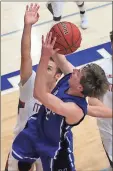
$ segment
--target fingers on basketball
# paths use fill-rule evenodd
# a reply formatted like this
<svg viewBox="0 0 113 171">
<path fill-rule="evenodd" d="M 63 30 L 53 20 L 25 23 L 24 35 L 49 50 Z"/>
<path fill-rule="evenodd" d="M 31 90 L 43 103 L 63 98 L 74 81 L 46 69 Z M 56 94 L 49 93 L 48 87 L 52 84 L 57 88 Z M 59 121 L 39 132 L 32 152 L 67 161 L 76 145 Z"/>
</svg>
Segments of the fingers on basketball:
<svg viewBox="0 0 113 171">
<path fill-rule="evenodd" d="M 54 37 L 51 43 L 52 47 L 54 47 L 56 41 L 56 37 Z"/>
</svg>

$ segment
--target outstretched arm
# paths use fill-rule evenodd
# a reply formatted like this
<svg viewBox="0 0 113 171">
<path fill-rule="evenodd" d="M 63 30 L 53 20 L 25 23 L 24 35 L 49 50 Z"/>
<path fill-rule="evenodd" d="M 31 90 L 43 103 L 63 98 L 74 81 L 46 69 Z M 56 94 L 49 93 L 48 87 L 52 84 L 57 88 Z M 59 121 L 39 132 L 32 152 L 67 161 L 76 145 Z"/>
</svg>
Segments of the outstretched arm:
<svg viewBox="0 0 113 171">
<path fill-rule="evenodd" d="M 42 103 L 44 105 L 49 109 L 57 114 L 64 116 L 66 119 L 67 123 L 71 124 L 79 122 L 82 117 L 84 116 L 83 112 L 76 104 L 72 103 L 64 103 L 62 100 L 55 96 L 49 93 L 47 83 L 47 69 L 49 60 L 52 54 L 55 53 L 53 54 L 57 53 L 58 49 L 54 50 L 53 49 L 56 39 L 55 37 L 51 43 L 52 33 L 49 34 L 48 33 L 46 39 L 44 42 L 44 37 L 42 37 L 42 51 L 40 60 L 36 75 L 34 90 L 34 96 L 35 98 L 40 100 Z M 37 89 L 38 87 L 38 91 Z M 78 114 L 79 112 L 79 116 Z"/>
<path fill-rule="evenodd" d="M 23 84 L 28 80 L 32 73 L 32 67 L 31 50 L 31 33 L 32 25 L 36 23 L 38 21 L 39 17 L 38 11 L 39 7 L 37 4 L 33 5 L 32 3 L 29 7 L 27 4 L 24 18 L 24 27 L 21 43 L 21 60 L 20 73 L 21 81 Z"/>
<path fill-rule="evenodd" d="M 108 118 L 112 118 L 113 116 L 112 109 L 111 109 L 105 105 L 99 100 L 95 98 L 88 98 L 88 104 L 89 102 L 88 111 L 88 115 L 92 116 L 93 117 Z"/>
</svg>

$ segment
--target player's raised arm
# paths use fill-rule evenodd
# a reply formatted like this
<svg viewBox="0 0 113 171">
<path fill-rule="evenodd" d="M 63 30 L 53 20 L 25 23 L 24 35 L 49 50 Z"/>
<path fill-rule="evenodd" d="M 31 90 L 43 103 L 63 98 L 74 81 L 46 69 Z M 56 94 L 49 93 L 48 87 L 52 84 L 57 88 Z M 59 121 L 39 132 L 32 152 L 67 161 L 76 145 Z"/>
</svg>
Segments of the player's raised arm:
<svg viewBox="0 0 113 171">
<path fill-rule="evenodd" d="M 32 25 L 36 23 L 38 21 L 39 17 L 38 11 L 39 7 L 39 5 L 35 4 L 36 5 L 31 4 L 29 7 L 27 4 L 24 18 L 24 27 L 21 43 L 21 62 L 20 73 L 21 81 L 23 84 L 28 80 L 32 73 L 32 67 L 31 50 L 31 33 Z"/>
<path fill-rule="evenodd" d="M 62 100 L 55 96 L 50 93 L 49 93 L 48 89 L 47 80 L 47 69 L 49 60 L 51 56 L 51 54 L 56 53 L 60 49 L 58 49 L 53 50 L 53 49 L 56 39 L 55 37 L 51 43 L 52 34 L 50 33 L 51 34 L 47 34 L 46 39 L 44 42 L 44 37 L 42 37 L 42 51 L 40 60 L 36 75 L 35 83 L 34 88 L 34 96 L 35 98 L 40 100 L 42 103 L 44 105 L 49 109 L 56 113 L 57 114 L 64 116 L 69 124 L 73 124 L 79 122 L 80 120 L 84 115 L 82 109 L 81 109 L 75 104 L 71 102 L 67 103 L 63 102 Z M 79 112 L 79 115 L 75 115 L 78 114 Z"/>
<path fill-rule="evenodd" d="M 72 73 L 74 68 L 76 68 L 66 59 L 65 55 L 59 54 L 60 53 L 56 53 L 52 56 L 53 58 L 53 59 L 57 65 L 61 70 L 64 74 L 65 75 L 69 73 Z"/>
<path fill-rule="evenodd" d="M 68 61 L 64 55 L 66 54 L 69 54 L 75 52 L 80 46 L 82 38 L 81 35 L 80 31 L 76 25 L 72 23 L 68 22 L 61 22 L 57 24 L 52 27 L 51 32 L 53 32 L 54 36 L 56 36 L 57 40 L 56 41 L 55 48 L 57 47 L 61 49 L 54 55 L 53 56 L 54 61 L 55 61 L 58 66 L 62 71 L 65 75 L 72 72 L 75 67 Z M 59 37 L 60 34 L 60 39 Z M 62 53 L 63 55 L 61 55 Z"/>
</svg>

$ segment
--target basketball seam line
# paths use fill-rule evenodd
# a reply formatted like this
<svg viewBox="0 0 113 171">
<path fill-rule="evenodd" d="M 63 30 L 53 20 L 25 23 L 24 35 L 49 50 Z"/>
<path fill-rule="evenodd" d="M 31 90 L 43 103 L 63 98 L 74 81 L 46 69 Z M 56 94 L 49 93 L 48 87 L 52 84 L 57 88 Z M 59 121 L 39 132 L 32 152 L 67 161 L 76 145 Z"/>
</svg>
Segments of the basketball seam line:
<svg viewBox="0 0 113 171">
<path fill-rule="evenodd" d="M 60 45 L 66 50 L 66 48 L 61 44 L 57 42 L 57 39 L 55 45 L 56 43 Z M 56 33 L 54 27 L 53 29 L 54 33 Z M 62 49 L 62 51 L 63 51 L 63 50 Z"/>
<path fill-rule="evenodd" d="M 75 43 L 74 45 L 73 40 L 72 38 L 72 42 L 73 46 L 77 48 L 76 45 L 80 39 L 81 38 L 81 34 L 79 30 L 79 34 L 78 39 Z M 72 26 L 70 22 L 69 22 L 71 27 L 72 29 Z M 73 28 L 72 30 L 72 35 L 73 33 Z"/>
<path fill-rule="evenodd" d="M 62 22 L 58 23 L 58 25 L 57 25 L 59 29 L 65 40 L 68 46 L 70 47 L 70 45 L 69 44 L 65 38 L 65 37 L 62 32 L 59 26 L 59 24 Z M 72 52 L 71 48 L 70 48 L 71 52 Z M 67 47 L 66 50 L 67 52 Z"/>
<path fill-rule="evenodd" d="M 73 31 L 71 23 L 69 22 L 71 28 L 72 34 L 72 45 L 74 45 L 73 38 Z"/>
</svg>

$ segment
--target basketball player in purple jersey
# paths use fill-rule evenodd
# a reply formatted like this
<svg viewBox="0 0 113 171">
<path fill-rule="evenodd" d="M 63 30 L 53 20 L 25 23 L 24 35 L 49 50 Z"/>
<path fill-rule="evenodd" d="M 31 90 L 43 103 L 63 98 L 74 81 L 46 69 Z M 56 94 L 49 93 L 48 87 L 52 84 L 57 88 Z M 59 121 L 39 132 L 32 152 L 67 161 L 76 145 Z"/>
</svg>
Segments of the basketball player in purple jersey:
<svg viewBox="0 0 113 171">
<path fill-rule="evenodd" d="M 90 106 L 88 106 L 88 115 L 95 117 L 97 117 L 97 122 L 99 127 L 100 133 L 102 140 L 107 156 L 109 160 L 111 168 L 105 169 L 107 170 L 105 171 L 111 171 L 111 169 L 112 167 L 113 169 L 112 154 L 112 116 L 113 118 L 112 111 L 112 90 L 113 92 L 112 85 L 112 58 L 108 59 L 106 59 L 102 62 L 100 66 L 104 69 L 105 73 L 106 73 L 109 84 L 109 89 L 103 97 L 104 98 L 100 98 L 100 100 L 96 98 L 88 98 L 88 101 Z M 62 54 L 62 57 L 61 56 L 60 54 L 57 54 L 56 58 L 56 62 L 59 67 L 60 67 L 64 66 L 63 70 L 67 70 L 66 62 L 65 58 Z M 112 48 L 113 50 L 113 30 L 110 34 Z M 58 62 L 58 58 L 60 61 L 61 59 L 62 58 L 62 63 Z M 61 65 L 58 64 L 60 63 Z M 55 61 L 55 58 L 54 59 Z"/>
<path fill-rule="evenodd" d="M 71 171 L 75 171 L 74 159 L 73 152 L 70 146 L 71 143 L 67 135 L 71 130 L 72 127 L 79 124 L 84 118 L 87 112 L 87 107 L 86 96 L 97 97 L 101 96 L 107 91 L 108 87 L 108 82 L 104 72 L 101 67 L 95 64 L 91 64 L 86 66 L 80 70 L 76 69 L 65 59 L 64 63 L 62 65 L 62 59 L 60 54 L 60 64 L 58 59 L 56 53 L 59 49 L 53 50 L 56 39 L 55 37 L 51 42 L 52 35 L 51 33 L 46 35 L 46 41 L 42 36 L 42 46 L 41 57 L 36 76 L 35 84 L 34 89 L 34 97 L 39 100 L 45 105 L 42 105 L 38 113 L 32 116 L 27 123 L 25 128 L 14 140 L 12 148 L 13 148 L 12 153 L 13 157 L 18 160 L 21 164 L 19 170 L 22 171 L 29 171 L 26 167 L 29 162 L 29 166 L 38 158 L 40 157 L 42 162 L 44 171 L 60 171 L 58 170 L 65 171 L 63 170 Z M 56 63 L 60 66 L 61 65 L 62 70 L 65 75 L 58 83 L 54 89 L 51 94 L 48 88 L 47 81 L 47 67 L 51 55 Z M 37 89 L 37 88 L 39 88 L 39 93 Z M 24 142 L 21 140 L 24 139 Z M 63 58 L 64 61 L 64 55 Z"/>
<path fill-rule="evenodd" d="M 31 5 L 26 7 L 26 9 L 24 19 L 24 28 L 21 43 L 21 59 L 20 76 L 21 80 L 19 84 L 20 95 L 19 99 L 18 110 L 17 123 L 14 132 L 14 138 L 23 130 L 27 122 L 29 117 L 38 112 L 39 108 L 40 108 L 41 104 L 39 100 L 34 98 L 33 95 L 34 83 L 36 74 L 32 69 L 31 47 L 31 35 L 32 25 L 36 23 L 39 19 L 39 15 L 38 13 L 39 7 L 36 3 L 35 5 L 31 4 Z M 48 83 L 50 91 L 51 91 L 56 84 L 56 82 L 60 77 L 62 73 L 60 69 L 58 68 L 53 60 L 54 59 L 50 59 L 47 70 Z M 18 171 L 18 161 L 14 159 L 11 153 L 12 149 L 11 148 L 7 161 L 5 169 L 5 171 Z M 36 163 L 36 171 L 42 171 L 42 168 L 40 160 L 37 160 Z"/>
</svg>

